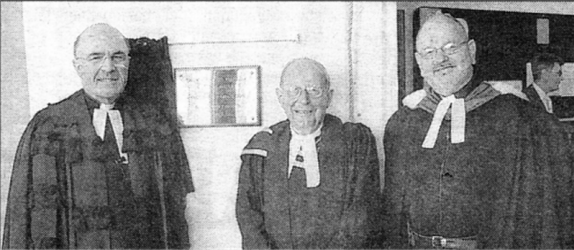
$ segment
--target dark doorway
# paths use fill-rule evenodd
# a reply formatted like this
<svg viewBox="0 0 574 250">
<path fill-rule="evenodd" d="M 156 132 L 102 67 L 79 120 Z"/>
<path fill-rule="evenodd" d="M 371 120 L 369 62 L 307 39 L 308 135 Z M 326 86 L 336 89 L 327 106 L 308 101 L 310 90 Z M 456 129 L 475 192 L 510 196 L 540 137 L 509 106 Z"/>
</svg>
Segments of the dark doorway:
<svg viewBox="0 0 574 250">
<path fill-rule="evenodd" d="M 535 53 L 540 52 L 554 53 L 560 56 L 567 62 L 574 62 L 574 16 L 570 15 L 544 14 L 478 10 L 439 8 L 444 13 L 449 13 L 454 17 L 466 19 L 469 27 L 469 37 L 475 40 L 477 47 L 477 62 L 475 66 L 475 76 L 482 80 L 521 80 L 524 86 L 526 79 L 526 65 Z M 538 17 L 549 19 L 549 44 L 537 44 L 537 21 Z M 416 33 L 420 27 L 421 21 L 430 11 L 434 12 L 439 9 L 421 7 L 416 10 L 413 16 L 413 41 L 416 42 Z M 420 74 L 420 70 L 415 61 L 413 72 L 413 90 L 423 88 L 423 80 Z"/>
</svg>

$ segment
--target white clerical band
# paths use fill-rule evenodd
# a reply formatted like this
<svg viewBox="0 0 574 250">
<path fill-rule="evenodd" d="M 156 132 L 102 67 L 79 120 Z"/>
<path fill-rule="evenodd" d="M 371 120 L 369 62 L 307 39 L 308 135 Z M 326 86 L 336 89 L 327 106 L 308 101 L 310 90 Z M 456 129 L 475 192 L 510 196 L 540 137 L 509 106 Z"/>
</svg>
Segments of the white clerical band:
<svg viewBox="0 0 574 250">
<path fill-rule="evenodd" d="M 289 158 L 288 177 L 290 177 L 293 167 L 298 167 L 304 169 L 306 177 L 306 184 L 307 188 L 313 188 L 319 186 L 320 182 L 320 173 L 319 169 L 318 156 L 315 139 L 317 137 L 321 135 L 321 127 L 313 133 L 308 135 L 299 135 L 292 129 L 292 136 L 289 149 Z"/>
<path fill-rule="evenodd" d="M 104 104 L 102 103 L 99 108 L 94 109 L 93 120 L 92 118 L 93 126 L 97 134 L 103 141 L 104 139 L 106 123 L 106 118 L 109 116 L 118 148 L 120 156 L 124 158 L 127 162 L 127 154 L 121 151 L 123 144 L 123 124 L 120 112 L 117 110 L 112 110 L 114 104 L 110 105 Z"/>
<path fill-rule="evenodd" d="M 440 101 L 434 113 L 433 119 L 430 126 L 424 141 L 421 147 L 428 148 L 434 148 L 440 127 L 445 116 L 451 106 L 451 143 L 459 143 L 464 142 L 465 138 L 465 124 L 466 116 L 465 108 L 464 99 L 456 99 L 453 94 Z"/>
</svg>

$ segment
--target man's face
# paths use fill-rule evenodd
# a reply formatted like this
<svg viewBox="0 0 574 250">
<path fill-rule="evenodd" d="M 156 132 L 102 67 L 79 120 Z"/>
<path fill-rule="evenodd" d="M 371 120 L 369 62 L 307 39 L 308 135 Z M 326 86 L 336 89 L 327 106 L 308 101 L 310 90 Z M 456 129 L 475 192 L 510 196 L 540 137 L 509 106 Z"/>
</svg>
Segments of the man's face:
<svg viewBox="0 0 574 250">
<path fill-rule="evenodd" d="M 550 70 L 544 70 L 543 74 L 542 78 L 543 77 L 546 83 L 547 87 L 546 86 L 547 93 L 555 91 L 559 89 L 559 86 L 562 80 L 562 74 L 561 67 L 558 63 L 554 63 L 554 67 Z"/>
<path fill-rule="evenodd" d="M 316 69 L 310 66 L 306 67 L 303 65 L 295 65 L 285 72 L 282 86 L 276 90 L 279 101 L 287 116 L 291 123 L 291 125 L 299 134 L 306 135 L 316 131 L 322 123 L 327 109 L 330 104 L 332 93 L 328 88 L 325 77 L 320 74 Z"/>
<path fill-rule="evenodd" d="M 472 77 L 473 71 L 472 65 L 475 63 L 475 57 L 476 47 L 473 40 L 466 41 L 466 35 L 463 29 L 458 24 L 451 20 L 446 18 L 439 18 L 439 20 L 434 20 L 423 26 L 417 38 L 415 57 L 425 81 L 438 93 L 443 96 L 448 96 L 455 93 L 467 84 Z"/>
<path fill-rule="evenodd" d="M 103 103 L 113 103 L 123 91 L 127 83 L 129 60 L 128 54 L 129 50 L 123 37 L 116 30 L 110 31 L 104 27 L 90 30 L 83 34 L 76 50 L 76 58 L 74 62 L 75 69 L 82 80 L 83 88 L 88 95 Z"/>
</svg>

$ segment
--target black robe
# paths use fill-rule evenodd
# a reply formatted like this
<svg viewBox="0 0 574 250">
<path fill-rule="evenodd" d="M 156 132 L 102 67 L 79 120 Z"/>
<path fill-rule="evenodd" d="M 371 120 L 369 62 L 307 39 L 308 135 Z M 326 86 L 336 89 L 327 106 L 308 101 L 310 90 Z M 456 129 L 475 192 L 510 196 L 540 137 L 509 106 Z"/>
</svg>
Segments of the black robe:
<svg viewBox="0 0 574 250">
<path fill-rule="evenodd" d="M 435 146 L 431 149 L 423 148 L 422 144 L 431 123 L 438 99 L 436 93 L 429 94 L 414 108 L 403 106 L 391 117 L 386 127 L 384 139 L 385 151 L 385 185 L 384 190 L 385 216 L 385 228 L 388 246 L 392 248 L 408 248 L 407 222 L 415 233 L 428 236 L 459 237 L 477 236 L 478 248 L 561 248 L 572 247 L 572 176 L 571 161 L 568 156 L 564 131 L 551 115 L 533 107 L 527 101 L 510 94 L 502 94 L 482 83 L 465 100 L 467 110 L 465 142 L 456 144 L 450 143 L 450 121 L 448 117 L 442 122 Z"/>
<path fill-rule="evenodd" d="M 528 98 L 530 102 L 533 106 L 542 110 L 545 112 L 546 112 L 546 108 L 540 97 L 538 93 L 533 86 L 534 85 L 529 85 L 531 86 L 526 87 L 523 91 Z"/>
<path fill-rule="evenodd" d="M 3 242 L 3 248 L 93 248 L 101 249 L 112 248 L 189 248 L 189 242 L 185 214 L 186 194 L 193 191 L 192 179 L 181 139 L 175 126 L 169 124 L 167 119 L 154 108 L 136 104 L 128 98 L 120 98 L 115 105 L 121 114 L 124 126 L 122 151 L 128 154 L 129 164 L 120 164 L 117 145 L 109 123 L 104 140 L 97 136 L 92 124 L 92 110 L 99 105 L 81 90 L 61 102 L 51 105 L 37 113 L 27 127 L 20 141 L 14 163 L 9 193 Z"/>
<path fill-rule="evenodd" d="M 316 139 L 320 174 L 320 186 L 313 188 L 306 188 L 304 177 L 297 180 L 296 173 L 299 168 L 294 168 L 290 178 L 287 177 L 289 157 L 289 144 L 291 137 L 289 121 L 283 121 L 255 135 L 243 150 L 236 209 L 237 218 L 242 236 L 243 248 L 249 249 L 258 248 L 363 248 L 377 247 L 380 242 L 381 233 L 380 212 L 381 200 L 379 168 L 375 139 L 369 128 L 361 124 L 347 123 L 343 124 L 340 119 L 330 115 L 326 115 L 320 136 Z"/>
</svg>

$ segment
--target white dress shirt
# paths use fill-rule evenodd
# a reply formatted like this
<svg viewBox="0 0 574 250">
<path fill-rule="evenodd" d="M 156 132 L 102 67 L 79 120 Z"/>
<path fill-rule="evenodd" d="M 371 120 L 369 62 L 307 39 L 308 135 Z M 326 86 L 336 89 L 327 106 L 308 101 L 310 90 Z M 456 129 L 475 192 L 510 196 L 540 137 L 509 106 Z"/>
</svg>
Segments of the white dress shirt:
<svg viewBox="0 0 574 250">
<path fill-rule="evenodd" d="M 552 101 L 551 100 L 549 96 L 535 83 L 532 83 L 533 87 L 536 91 L 540 97 L 541 100 L 544 105 L 547 112 L 549 113 L 553 113 Z"/>
</svg>

